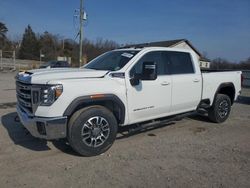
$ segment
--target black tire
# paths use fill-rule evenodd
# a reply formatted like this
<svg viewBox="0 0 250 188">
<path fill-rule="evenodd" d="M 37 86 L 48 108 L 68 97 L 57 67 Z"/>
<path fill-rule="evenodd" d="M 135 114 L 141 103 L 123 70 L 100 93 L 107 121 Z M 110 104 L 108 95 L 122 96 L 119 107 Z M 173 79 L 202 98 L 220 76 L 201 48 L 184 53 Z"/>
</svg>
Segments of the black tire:
<svg viewBox="0 0 250 188">
<path fill-rule="evenodd" d="M 83 156 L 95 156 L 105 152 L 111 147 L 116 138 L 117 130 L 118 128 L 117 121 L 112 112 L 103 106 L 99 106 L 95 105 L 97 106 L 92 106 L 81 109 L 74 113 L 70 120 L 68 124 L 68 139 L 69 143 L 74 150 L 78 153 Z M 103 131 L 99 134 L 98 131 Z M 98 122 L 101 122 L 99 126 Z"/>
<path fill-rule="evenodd" d="M 231 101 L 229 97 L 229 96 L 222 94 L 217 94 L 217 95 L 213 104 L 211 108 L 209 109 L 208 114 L 209 119 L 213 122 L 217 123 L 221 123 L 225 121 L 226 121 L 229 116 L 231 109 Z"/>
</svg>

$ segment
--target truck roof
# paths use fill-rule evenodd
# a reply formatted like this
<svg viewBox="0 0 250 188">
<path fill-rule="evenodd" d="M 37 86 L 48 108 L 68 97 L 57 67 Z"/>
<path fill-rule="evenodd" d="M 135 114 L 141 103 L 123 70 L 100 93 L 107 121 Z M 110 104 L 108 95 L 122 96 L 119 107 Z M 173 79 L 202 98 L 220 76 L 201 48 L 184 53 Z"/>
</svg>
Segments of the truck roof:
<svg viewBox="0 0 250 188">
<path fill-rule="evenodd" d="M 166 50 L 171 51 L 184 52 L 193 53 L 193 51 L 189 49 L 186 49 L 171 47 L 172 48 L 168 47 L 160 47 L 154 46 L 156 47 L 137 47 L 123 48 L 117 49 L 113 51 L 127 51 L 131 50 L 138 51 L 143 51 L 158 50 Z"/>
</svg>

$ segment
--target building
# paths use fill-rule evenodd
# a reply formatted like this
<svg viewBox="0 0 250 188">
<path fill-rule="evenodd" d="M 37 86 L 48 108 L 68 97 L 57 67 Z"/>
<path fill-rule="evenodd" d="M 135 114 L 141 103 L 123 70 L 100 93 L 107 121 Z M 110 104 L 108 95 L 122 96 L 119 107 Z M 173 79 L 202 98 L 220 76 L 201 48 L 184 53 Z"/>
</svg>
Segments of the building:
<svg viewBox="0 0 250 188">
<path fill-rule="evenodd" d="M 154 42 L 138 44 L 124 46 L 127 47 L 153 47 L 151 46 L 158 47 L 168 47 L 173 48 L 173 47 L 177 48 L 193 50 L 197 55 L 197 56 L 200 61 L 200 67 L 203 68 L 207 69 L 210 68 L 210 60 L 207 60 L 209 59 L 203 57 L 201 53 L 191 44 L 191 42 L 186 39 L 181 39 L 177 40 L 173 40 L 165 41 Z"/>
</svg>

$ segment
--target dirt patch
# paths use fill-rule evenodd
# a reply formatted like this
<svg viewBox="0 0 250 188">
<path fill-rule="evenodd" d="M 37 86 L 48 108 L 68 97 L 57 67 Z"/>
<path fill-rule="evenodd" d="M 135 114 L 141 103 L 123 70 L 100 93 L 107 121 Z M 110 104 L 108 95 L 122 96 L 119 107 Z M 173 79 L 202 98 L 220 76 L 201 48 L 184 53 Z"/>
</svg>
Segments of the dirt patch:
<svg viewBox="0 0 250 188">
<path fill-rule="evenodd" d="M 151 137 L 155 137 L 156 135 L 157 134 L 149 133 L 150 134 L 146 134 Z"/>
<path fill-rule="evenodd" d="M 189 129 L 195 134 L 201 133 L 206 131 L 206 128 L 202 127 L 196 127 Z"/>
<path fill-rule="evenodd" d="M 8 103 L 1 103 L 0 105 L 0 109 L 4 109 L 13 108 L 16 106 L 16 102 L 12 102 Z"/>
</svg>

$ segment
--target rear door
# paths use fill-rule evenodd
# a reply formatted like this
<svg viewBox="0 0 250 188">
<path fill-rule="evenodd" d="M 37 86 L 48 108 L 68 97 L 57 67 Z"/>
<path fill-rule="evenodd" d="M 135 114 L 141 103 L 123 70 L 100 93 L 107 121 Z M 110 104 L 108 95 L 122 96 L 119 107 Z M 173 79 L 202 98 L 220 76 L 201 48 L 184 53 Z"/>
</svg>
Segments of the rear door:
<svg viewBox="0 0 250 188">
<path fill-rule="evenodd" d="M 167 62 L 170 72 L 172 76 L 172 101 L 171 112 L 174 113 L 180 113 L 189 111 L 194 110 L 196 109 L 200 101 L 201 97 L 202 84 L 201 75 L 200 71 L 196 71 L 195 69 L 194 62 L 191 57 L 190 53 L 183 52 L 167 51 L 168 52 L 164 52 L 164 57 L 166 62 Z"/>
</svg>

